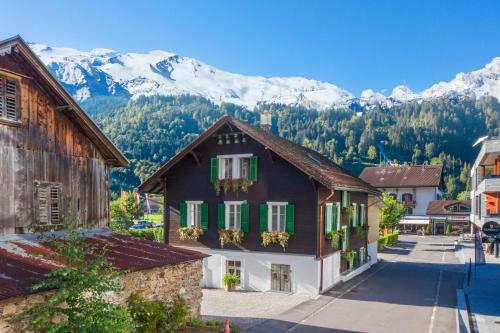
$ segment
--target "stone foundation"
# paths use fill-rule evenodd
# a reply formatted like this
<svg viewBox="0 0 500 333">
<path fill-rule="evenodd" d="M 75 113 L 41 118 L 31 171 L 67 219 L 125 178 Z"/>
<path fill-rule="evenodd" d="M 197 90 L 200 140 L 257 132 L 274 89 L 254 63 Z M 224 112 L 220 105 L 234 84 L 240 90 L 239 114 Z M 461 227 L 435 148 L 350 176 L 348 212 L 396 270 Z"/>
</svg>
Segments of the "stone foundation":
<svg viewBox="0 0 500 333">
<path fill-rule="evenodd" d="M 121 276 L 123 286 L 123 290 L 117 293 L 110 293 L 109 298 L 110 302 L 121 304 L 127 306 L 128 299 L 133 292 L 138 292 L 145 298 L 149 300 L 163 300 L 168 301 L 179 295 L 183 297 L 190 308 L 191 314 L 191 318 L 199 317 L 202 295 L 200 284 L 202 277 L 202 260 L 196 261 L 183 263 L 171 266 L 167 266 L 133 272 L 128 273 Z M 36 304 L 46 302 L 54 292 L 51 291 L 13 298 L 0 301 L 0 333 L 23 332 L 28 332 L 26 322 L 11 322 L 12 317 L 27 310 Z"/>
</svg>

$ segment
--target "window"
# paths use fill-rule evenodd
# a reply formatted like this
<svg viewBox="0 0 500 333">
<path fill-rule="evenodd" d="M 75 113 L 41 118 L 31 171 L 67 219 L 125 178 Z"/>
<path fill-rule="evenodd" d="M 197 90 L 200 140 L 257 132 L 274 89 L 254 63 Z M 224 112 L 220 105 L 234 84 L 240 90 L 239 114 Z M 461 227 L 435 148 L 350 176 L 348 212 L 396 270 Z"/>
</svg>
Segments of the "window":
<svg viewBox="0 0 500 333">
<path fill-rule="evenodd" d="M 213 158 L 211 164 L 211 181 L 226 179 L 246 179 L 252 181 L 257 181 L 257 157 L 250 154 L 239 154 L 237 155 L 220 155 L 216 158 Z"/>
<path fill-rule="evenodd" d="M 241 228 L 241 207 L 243 202 L 227 202 L 225 203 L 226 209 L 226 230 L 240 230 Z"/>
<path fill-rule="evenodd" d="M 325 216 L 324 220 L 325 226 L 324 224 L 325 234 L 331 233 L 329 232 L 337 230 L 336 231 L 340 230 L 340 202 L 336 202 L 338 203 L 327 203 L 325 206 Z"/>
<path fill-rule="evenodd" d="M 413 200 L 413 195 L 410 193 L 404 193 L 402 196 L 402 201 L 405 202 L 412 202 Z"/>
<path fill-rule="evenodd" d="M 282 232 L 286 231 L 286 209 L 287 203 L 268 203 L 269 224 L 268 229 L 269 231 Z"/>
<path fill-rule="evenodd" d="M 201 201 L 188 201 L 184 202 L 181 202 L 179 211 L 180 215 L 179 224 L 181 228 L 188 227 L 201 227 L 204 231 L 208 231 L 208 204 Z"/>
<path fill-rule="evenodd" d="M 366 255 L 366 251 L 365 247 L 361 247 L 359 250 L 359 260 L 361 265 L 365 263 L 367 258 Z"/>
<path fill-rule="evenodd" d="M 226 273 L 237 275 L 239 278 L 240 276 L 240 283 L 241 281 L 241 263 L 240 261 L 232 260 L 226 260 Z"/>
<path fill-rule="evenodd" d="M 365 225 L 366 223 L 366 208 L 365 204 L 360 204 L 360 225 Z"/>
<path fill-rule="evenodd" d="M 0 77 L 0 119 L 4 119 L 13 121 L 17 121 L 19 117 L 19 103 L 18 84 L 16 80 L 1 76 Z"/>
<path fill-rule="evenodd" d="M 200 201 L 198 202 L 187 202 L 187 226 L 190 227 L 199 227 L 201 226 L 202 214 L 202 202 Z"/>
<path fill-rule="evenodd" d="M 352 226 L 357 226 L 358 224 L 359 214 L 358 209 L 358 205 L 357 203 L 353 203 L 352 205 L 353 209 L 352 220 Z"/>
<path fill-rule="evenodd" d="M 219 161 L 219 171 L 220 169 L 219 179 L 231 179 L 233 174 L 233 159 L 231 158 L 220 158 Z"/>
<path fill-rule="evenodd" d="M 35 220 L 37 225 L 41 226 L 58 225 L 62 223 L 61 218 L 61 189 L 62 185 L 60 183 L 38 182 L 35 182 L 35 202 L 34 204 L 36 216 Z"/>
</svg>

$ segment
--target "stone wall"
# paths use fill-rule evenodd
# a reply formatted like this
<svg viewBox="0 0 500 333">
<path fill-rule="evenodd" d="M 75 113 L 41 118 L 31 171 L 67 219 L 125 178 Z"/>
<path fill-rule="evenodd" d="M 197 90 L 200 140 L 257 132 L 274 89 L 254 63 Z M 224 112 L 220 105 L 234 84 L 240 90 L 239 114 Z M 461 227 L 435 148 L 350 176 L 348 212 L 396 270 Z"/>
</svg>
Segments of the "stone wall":
<svg viewBox="0 0 500 333">
<path fill-rule="evenodd" d="M 127 273 L 121 276 L 123 286 L 123 290 L 117 293 L 112 293 L 108 296 L 110 301 L 127 306 L 128 299 L 133 292 L 138 292 L 145 298 L 150 300 L 159 299 L 167 301 L 173 299 L 177 294 L 184 298 L 191 310 L 191 318 L 199 317 L 202 295 L 200 284 L 202 277 L 202 260 L 196 261 L 183 263 L 171 266 L 167 266 Z M 12 317 L 27 310 L 36 304 L 47 301 L 54 292 L 50 291 L 41 293 L 8 299 L 0 301 L 0 333 L 23 332 L 31 332 L 26 329 L 27 322 L 11 322 Z"/>
</svg>

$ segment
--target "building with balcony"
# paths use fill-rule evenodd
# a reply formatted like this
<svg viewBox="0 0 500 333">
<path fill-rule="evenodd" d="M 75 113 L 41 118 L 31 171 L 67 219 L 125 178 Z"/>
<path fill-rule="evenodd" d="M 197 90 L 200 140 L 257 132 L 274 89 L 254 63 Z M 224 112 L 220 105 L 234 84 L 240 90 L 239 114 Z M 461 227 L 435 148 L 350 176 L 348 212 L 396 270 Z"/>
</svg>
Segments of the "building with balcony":
<svg viewBox="0 0 500 333">
<path fill-rule="evenodd" d="M 471 171 L 472 183 L 471 199 L 472 203 L 471 222 L 478 227 L 482 227 L 485 222 L 492 221 L 500 222 L 500 137 L 483 137 L 476 142 L 474 146 L 482 145 Z"/>
<path fill-rule="evenodd" d="M 430 202 L 436 200 L 441 200 L 443 192 L 443 167 L 440 165 L 405 165 L 401 166 L 373 167 L 366 167 L 359 177 L 382 192 L 391 194 L 395 199 L 403 202 L 406 208 L 407 215 L 400 221 L 401 229 L 410 232 L 416 232 L 425 229 L 431 222 L 429 216 L 427 216 L 427 208 Z"/>
</svg>

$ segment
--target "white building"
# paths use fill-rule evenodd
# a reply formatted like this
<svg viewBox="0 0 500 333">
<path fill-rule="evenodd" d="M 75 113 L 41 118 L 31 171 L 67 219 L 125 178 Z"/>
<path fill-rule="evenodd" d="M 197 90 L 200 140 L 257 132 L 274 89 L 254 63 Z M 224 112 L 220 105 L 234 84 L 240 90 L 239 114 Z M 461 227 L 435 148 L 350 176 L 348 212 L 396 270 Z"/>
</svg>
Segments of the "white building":
<svg viewBox="0 0 500 333">
<path fill-rule="evenodd" d="M 426 214 L 428 205 L 432 201 L 442 199 L 443 189 L 443 178 L 442 173 L 443 169 L 441 165 L 416 165 L 412 166 L 366 167 L 359 177 L 382 192 L 390 193 L 398 200 L 403 202 L 407 211 L 407 216 L 399 222 L 408 231 L 414 232 L 427 226 L 430 222 L 430 218 Z M 441 230 L 436 230 L 432 233 L 441 233 Z"/>
</svg>

